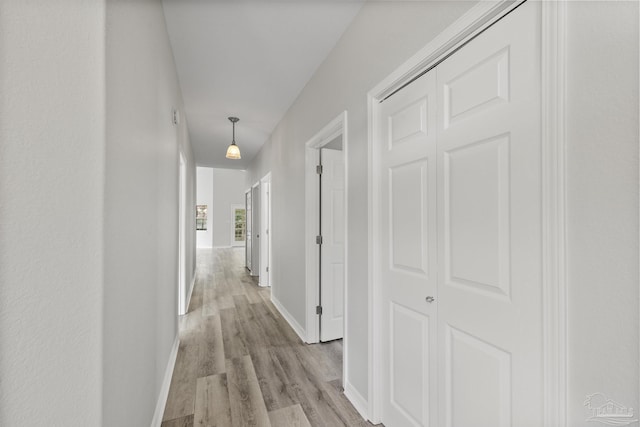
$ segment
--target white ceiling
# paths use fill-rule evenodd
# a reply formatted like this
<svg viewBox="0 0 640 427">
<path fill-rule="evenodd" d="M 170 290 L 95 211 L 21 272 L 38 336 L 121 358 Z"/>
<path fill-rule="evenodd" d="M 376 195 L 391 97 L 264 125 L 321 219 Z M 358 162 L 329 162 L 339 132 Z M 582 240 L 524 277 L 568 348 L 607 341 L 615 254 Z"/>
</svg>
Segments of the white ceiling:
<svg viewBox="0 0 640 427">
<path fill-rule="evenodd" d="M 246 169 L 282 117 L 360 9 L 362 0 L 163 0 L 167 25 L 176 63 L 185 106 L 183 115 L 187 117 L 190 137 L 197 165 L 223 168 Z M 241 149 L 242 160 L 229 160 L 225 158 L 226 149 L 231 141 L 232 126 L 228 116 L 236 116 L 241 119 L 236 125 L 236 142 Z"/>
</svg>

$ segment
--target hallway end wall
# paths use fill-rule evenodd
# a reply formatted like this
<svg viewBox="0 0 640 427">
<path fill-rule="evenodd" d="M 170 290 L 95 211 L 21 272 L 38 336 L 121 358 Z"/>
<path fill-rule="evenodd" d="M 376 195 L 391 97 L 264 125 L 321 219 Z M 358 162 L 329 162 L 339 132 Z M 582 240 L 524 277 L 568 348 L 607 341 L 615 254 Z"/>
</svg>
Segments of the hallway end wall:
<svg viewBox="0 0 640 427">
<path fill-rule="evenodd" d="M 246 171 L 242 170 L 215 168 L 212 168 L 213 188 L 213 208 L 211 212 L 211 225 L 213 233 L 213 247 L 228 247 L 232 246 L 231 238 L 232 222 L 232 205 L 245 205 L 245 191 Z"/>
</svg>

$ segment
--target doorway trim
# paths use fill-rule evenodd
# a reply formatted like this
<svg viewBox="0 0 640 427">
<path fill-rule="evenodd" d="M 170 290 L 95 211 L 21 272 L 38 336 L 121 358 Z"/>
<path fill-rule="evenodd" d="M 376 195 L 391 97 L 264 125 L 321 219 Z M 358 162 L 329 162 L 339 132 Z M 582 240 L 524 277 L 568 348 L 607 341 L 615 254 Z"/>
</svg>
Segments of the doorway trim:
<svg viewBox="0 0 640 427">
<path fill-rule="evenodd" d="M 251 222 L 251 230 L 252 234 L 251 239 L 251 262 L 250 275 L 254 277 L 259 277 L 260 273 L 260 266 L 261 262 L 260 255 L 260 238 L 259 238 L 261 231 L 261 196 L 260 179 L 251 186 L 251 213 L 252 217 Z M 256 230 L 256 222 L 258 222 L 258 226 Z M 256 209 L 256 205 L 258 205 L 258 209 Z"/>
<path fill-rule="evenodd" d="M 318 150 L 329 143 L 338 136 L 342 135 L 344 161 L 345 167 L 345 201 L 348 201 L 348 149 L 347 126 L 347 111 L 343 111 L 310 139 L 305 143 L 305 260 L 306 282 L 306 343 L 319 343 L 319 323 L 316 311 L 320 286 L 318 265 L 319 247 L 316 243 L 320 216 L 319 207 L 319 189 L 317 183 L 316 167 L 318 163 Z M 345 240 L 344 255 L 345 259 L 344 280 L 344 300 L 343 355 L 343 379 L 347 379 L 346 363 L 348 351 L 347 336 L 348 270 L 348 220 L 345 220 Z M 348 219 L 348 203 L 345 203 L 345 218 Z"/>
<path fill-rule="evenodd" d="M 187 213 L 187 194 L 187 165 L 185 157 L 181 150 L 179 150 L 179 194 L 178 198 L 179 202 L 178 223 L 178 311 L 178 315 L 183 315 L 187 313 L 189 295 L 186 294 L 190 291 L 187 287 L 186 270 L 187 272 L 186 259 L 186 254 L 187 250 L 186 243 L 186 237 L 187 227 L 186 223 Z"/>
<path fill-rule="evenodd" d="M 561 0 L 541 1 L 541 20 L 542 150 L 542 200 L 543 240 L 542 244 L 543 278 L 542 302 L 543 308 L 543 397 L 544 425 L 566 427 L 567 389 L 567 312 L 566 241 L 566 176 L 565 143 L 566 67 L 566 2 Z M 368 327 L 369 344 L 368 401 L 368 418 L 375 424 L 381 422 L 381 373 L 384 368 L 381 364 L 380 313 L 381 287 L 379 273 L 375 266 L 379 255 L 380 228 L 379 209 L 379 177 L 373 173 L 379 165 L 373 149 L 380 136 L 376 133 L 379 105 L 383 100 L 418 77 L 520 5 L 524 0 L 502 0 L 497 2 L 480 2 L 441 33 L 421 50 L 384 79 L 368 93 L 368 224 L 370 237 L 368 247 L 369 318 Z"/>
</svg>

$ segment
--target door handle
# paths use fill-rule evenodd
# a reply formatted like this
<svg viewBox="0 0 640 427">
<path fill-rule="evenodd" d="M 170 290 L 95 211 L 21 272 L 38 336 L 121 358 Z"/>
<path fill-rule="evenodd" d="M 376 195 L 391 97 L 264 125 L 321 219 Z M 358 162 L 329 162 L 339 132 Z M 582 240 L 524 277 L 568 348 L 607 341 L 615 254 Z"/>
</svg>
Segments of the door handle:
<svg viewBox="0 0 640 427">
<path fill-rule="evenodd" d="M 428 296 L 425 298 L 426 302 L 431 303 L 433 303 L 435 300 L 436 299 L 432 296 Z"/>
</svg>

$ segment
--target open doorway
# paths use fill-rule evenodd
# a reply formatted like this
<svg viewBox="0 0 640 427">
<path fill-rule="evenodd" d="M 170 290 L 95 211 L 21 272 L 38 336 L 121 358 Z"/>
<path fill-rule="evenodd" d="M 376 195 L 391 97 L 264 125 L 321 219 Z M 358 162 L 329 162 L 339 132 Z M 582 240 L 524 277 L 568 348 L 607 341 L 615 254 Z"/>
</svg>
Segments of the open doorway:
<svg viewBox="0 0 640 427">
<path fill-rule="evenodd" d="M 239 246 L 244 246 L 246 237 L 246 210 L 244 205 L 234 204 L 231 207 L 231 234 L 230 239 L 232 247 Z"/>
<path fill-rule="evenodd" d="M 346 262 L 347 252 L 347 208 L 346 161 L 347 147 L 346 128 L 347 113 L 343 112 L 310 140 L 306 143 L 306 239 L 307 339 L 308 343 L 324 342 L 344 338 L 344 355 L 348 353 L 348 337 L 343 336 L 346 312 L 347 280 Z"/>
</svg>

